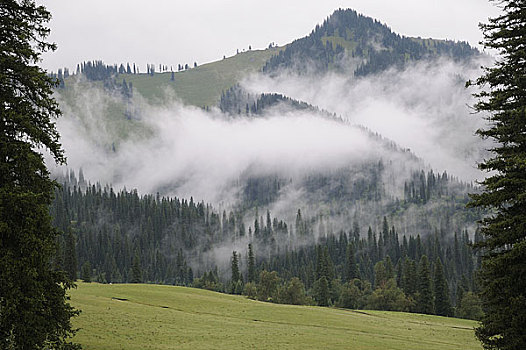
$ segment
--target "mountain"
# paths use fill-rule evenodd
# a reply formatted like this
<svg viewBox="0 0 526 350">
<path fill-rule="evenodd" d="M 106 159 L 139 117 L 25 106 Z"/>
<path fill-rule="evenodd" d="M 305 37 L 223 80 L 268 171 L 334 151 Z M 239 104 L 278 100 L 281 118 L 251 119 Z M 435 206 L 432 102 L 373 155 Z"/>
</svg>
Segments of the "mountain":
<svg viewBox="0 0 526 350">
<path fill-rule="evenodd" d="M 478 50 L 471 47 L 468 43 L 429 39 L 413 38 L 402 36 L 392 32 L 387 26 L 378 21 L 360 14 L 350 9 L 339 9 L 326 19 L 321 26 L 319 25 L 306 37 L 293 41 L 277 54 L 270 58 L 263 68 L 263 72 L 271 74 L 284 69 L 291 69 L 299 73 L 306 72 L 325 72 L 332 69 L 342 68 L 343 64 L 350 59 L 359 60 L 359 65 L 354 74 L 360 76 L 377 73 L 391 67 L 403 68 L 408 62 L 435 58 L 443 56 L 458 60 L 464 60 L 479 54 Z"/>
<path fill-rule="evenodd" d="M 170 71 L 134 74 L 123 70 L 119 72 L 116 65 L 114 79 L 116 84 L 121 84 L 123 80 L 132 84 L 135 90 L 150 101 L 162 101 L 172 97 L 170 92 L 186 104 L 204 108 L 218 105 L 222 93 L 233 87 L 249 74 L 259 72 L 274 75 L 281 70 L 287 69 L 300 73 L 323 73 L 329 70 L 340 70 L 352 60 L 358 62 L 354 75 L 361 76 L 377 73 L 391 67 L 403 68 L 408 62 L 444 57 L 460 60 L 467 60 L 481 53 L 466 42 L 405 37 L 392 32 L 387 25 L 349 9 L 338 9 L 307 36 L 281 47 L 272 47 L 267 49 L 245 51 L 221 60 L 174 72 L 174 80 Z M 75 83 L 74 76 L 63 80 L 63 89 Z"/>
<path fill-rule="evenodd" d="M 346 307 L 372 307 L 391 310 L 422 311 L 416 298 L 420 293 L 413 285 L 417 266 L 431 259 L 431 268 L 443 266 L 449 288 L 443 288 L 459 309 L 464 293 L 473 290 L 477 257 L 469 244 L 477 239 L 475 222 L 485 213 L 467 208 L 468 194 L 478 189 L 443 170 L 436 172 L 424 159 L 373 129 L 352 122 L 329 108 L 343 105 L 343 114 L 357 114 L 372 108 L 365 116 L 378 119 L 383 130 L 401 129 L 405 138 L 425 139 L 424 128 L 430 129 L 441 143 L 431 143 L 431 152 L 438 153 L 443 143 L 451 143 L 447 130 L 438 128 L 444 121 L 456 123 L 457 110 L 443 107 L 465 105 L 455 65 L 440 77 L 445 77 L 435 96 L 427 91 L 422 95 L 413 73 L 389 68 L 403 68 L 414 62 L 428 62 L 443 56 L 462 62 L 479 54 L 466 43 L 408 38 L 392 33 L 387 26 L 350 10 L 338 10 L 306 37 L 281 48 L 244 52 L 217 62 L 170 72 L 166 66 L 140 73 L 128 67 L 85 61 L 73 76 L 56 75 L 62 82 L 56 94 L 65 115 L 58 123 L 67 153 L 75 170 L 84 168 L 89 180 L 70 171 L 56 179 L 65 186 L 56 191 L 56 199 L 51 210 L 56 226 L 68 233 L 57 243 L 61 249 L 55 264 L 77 261 L 68 271 L 80 270 L 81 266 L 99 282 L 144 282 L 187 285 L 233 293 L 246 293 L 241 280 L 231 281 L 230 264 L 239 258 L 244 281 L 257 282 L 248 275 L 248 244 L 252 244 L 256 257 L 253 272 L 275 271 L 283 278 L 283 288 L 297 276 L 307 292 L 320 305 L 337 304 Z M 291 98 L 292 94 L 267 92 L 264 83 L 269 81 L 285 87 L 302 85 L 306 98 Z M 260 72 L 257 85 L 250 90 L 242 82 L 249 74 Z M 378 305 L 377 290 L 397 297 L 387 305 Z M 358 305 L 346 303 L 346 294 L 358 291 L 363 294 Z M 425 116 L 400 127 L 404 117 Z M 384 283 L 377 282 L 383 268 L 389 271 Z M 307 100 L 308 96 L 325 96 L 328 102 Z M 444 117 L 433 124 L 430 119 L 436 115 Z M 425 86 L 430 86 L 426 67 Z M 412 96 L 397 95 L 399 89 Z M 347 95 L 352 88 L 360 93 Z M 357 273 L 348 273 L 353 265 Z"/>
</svg>

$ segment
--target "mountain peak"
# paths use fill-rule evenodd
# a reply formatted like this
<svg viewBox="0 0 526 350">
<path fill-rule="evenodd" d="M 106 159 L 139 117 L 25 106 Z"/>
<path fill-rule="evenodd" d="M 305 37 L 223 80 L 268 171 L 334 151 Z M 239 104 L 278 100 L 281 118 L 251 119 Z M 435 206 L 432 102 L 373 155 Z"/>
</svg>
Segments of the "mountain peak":
<svg viewBox="0 0 526 350">
<path fill-rule="evenodd" d="M 458 60 L 466 59 L 478 54 L 478 50 L 474 49 L 466 42 L 458 42 L 443 40 L 413 38 L 402 36 L 391 31 L 389 27 L 375 19 L 362 15 L 351 9 L 338 9 L 321 24 L 316 26 L 308 36 L 294 41 L 267 62 L 262 71 L 272 73 L 282 69 L 291 69 L 300 73 L 308 68 L 321 72 L 342 68 L 346 58 L 354 58 L 362 60 L 354 75 L 361 76 L 377 73 L 391 67 L 402 67 L 409 62 L 424 59 L 435 58 L 443 56 Z"/>
</svg>

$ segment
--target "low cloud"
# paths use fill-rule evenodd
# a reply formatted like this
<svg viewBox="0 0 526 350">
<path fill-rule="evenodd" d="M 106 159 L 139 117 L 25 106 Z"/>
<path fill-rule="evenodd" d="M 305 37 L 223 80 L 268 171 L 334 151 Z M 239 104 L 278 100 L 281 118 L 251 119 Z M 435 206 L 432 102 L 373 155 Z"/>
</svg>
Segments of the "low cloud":
<svg viewBox="0 0 526 350">
<path fill-rule="evenodd" d="M 154 193 L 159 191 L 165 194 L 202 199 L 215 203 L 231 203 L 235 201 L 240 180 L 253 176 L 276 175 L 283 178 L 300 178 L 308 174 L 324 173 L 362 163 L 368 160 L 381 158 L 387 152 L 384 146 L 364 130 L 342 122 L 325 118 L 313 112 L 285 112 L 277 108 L 270 111 L 263 117 L 243 118 L 231 118 L 216 111 L 209 112 L 196 108 L 186 107 L 177 102 L 166 105 L 149 105 L 139 98 L 134 102 L 140 110 L 141 120 L 125 120 L 124 115 L 110 116 L 112 105 L 118 104 L 119 96 L 110 96 L 93 87 L 78 94 L 74 106 L 65 102 L 64 115 L 57 124 L 68 159 L 68 167 L 74 169 L 83 168 L 85 177 L 94 181 L 113 184 L 117 188 L 136 188 L 142 193 Z"/>
<path fill-rule="evenodd" d="M 482 160 L 488 145 L 474 134 L 476 130 L 484 126 L 483 115 L 473 114 L 469 106 L 474 105 L 473 91 L 465 88 L 465 81 L 480 75 L 480 64 L 488 64 L 486 56 L 475 61 L 462 64 L 445 59 L 416 63 L 401 71 L 392 69 L 377 75 L 359 79 L 352 77 L 352 66 L 345 74 L 329 73 L 322 77 L 302 76 L 291 74 L 282 74 L 277 77 L 254 75 L 244 81 L 242 85 L 251 92 L 276 92 L 304 101 L 339 115 L 353 123 L 359 124 L 394 141 L 402 147 L 409 149 L 435 169 L 452 173 L 466 181 L 480 179 L 483 174 L 476 169 L 476 163 Z"/>
</svg>

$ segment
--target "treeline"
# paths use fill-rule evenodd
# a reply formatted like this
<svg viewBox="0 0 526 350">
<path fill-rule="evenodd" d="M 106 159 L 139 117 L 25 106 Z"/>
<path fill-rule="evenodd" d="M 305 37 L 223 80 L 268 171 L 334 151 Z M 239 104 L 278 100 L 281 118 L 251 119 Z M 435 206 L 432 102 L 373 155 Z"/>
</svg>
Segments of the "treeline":
<svg viewBox="0 0 526 350">
<path fill-rule="evenodd" d="M 324 21 L 322 25 L 318 25 L 308 36 L 294 41 L 267 62 L 263 69 L 264 72 L 270 73 L 285 69 L 293 69 L 299 73 L 314 68 L 318 72 L 324 72 L 332 68 L 339 68 L 338 63 L 345 55 L 365 59 L 355 72 L 355 76 L 363 76 L 381 71 L 390 67 L 402 67 L 408 62 L 425 58 L 445 56 L 455 59 L 463 59 L 476 55 L 478 51 L 465 42 L 459 42 L 425 39 L 418 39 L 401 36 L 392 32 L 390 28 L 376 20 L 362 15 L 353 10 L 347 9 L 339 9 Z M 341 43 L 341 39 L 344 39 L 345 44 Z"/>
<path fill-rule="evenodd" d="M 51 77 L 55 79 L 56 79 L 57 87 L 62 89 L 63 88 L 65 87 L 65 79 L 69 77 L 70 73 L 68 68 L 63 68 L 65 69 L 59 68 L 61 69 L 58 69 L 57 73 L 52 72 L 48 74 Z"/>
<path fill-rule="evenodd" d="M 92 61 L 87 61 L 77 64 L 75 75 L 82 75 L 87 79 L 91 81 L 102 81 L 104 82 L 113 81 L 117 78 L 118 74 L 140 74 L 140 69 L 135 63 L 117 64 L 110 65 L 106 64 L 101 60 L 96 60 Z M 146 74 L 153 76 L 155 73 L 172 72 L 171 80 L 174 80 L 174 75 L 175 71 L 173 66 L 159 64 L 157 68 L 155 64 L 147 64 L 146 69 Z M 64 80 L 70 76 L 69 69 L 67 68 L 61 69 L 60 68 L 57 73 L 52 72 L 48 75 L 57 79 L 59 87 L 63 88 L 65 84 Z M 183 71 L 191 68 L 190 64 L 178 64 L 177 71 Z M 197 68 L 197 62 L 194 62 L 193 67 Z"/>
<path fill-rule="evenodd" d="M 112 188 L 86 184 L 81 173 L 78 181 L 71 172 L 61 188 L 56 190 L 55 199 L 51 209 L 54 225 L 66 234 L 58 243 L 59 249 L 57 264 L 62 266 L 67 271 L 86 271 L 99 282 L 133 282 L 139 274 L 133 268 L 140 270 L 140 281 L 155 283 L 175 283 L 190 284 L 193 279 L 193 273 L 183 256 L 183 251 L 191 251 L 198 247 L 205 250 L 216 243 L 225 241 L 226 229 L 222 230 L 220 216 L 211 210 L 210 206 L 190 200 L 182 200 L 151 195 L 139 196 L 136 191 L 122 191 L 115 193 Z M 74 237 L 75 245 L 67 245 L 67 238 L 70 234 Z M 75 256 L 76 266 L 67 266 L 61 265 L 68 261 L 72 261 Z M 88 263 L 91 269 L 81 268 Z"/>
</svg>

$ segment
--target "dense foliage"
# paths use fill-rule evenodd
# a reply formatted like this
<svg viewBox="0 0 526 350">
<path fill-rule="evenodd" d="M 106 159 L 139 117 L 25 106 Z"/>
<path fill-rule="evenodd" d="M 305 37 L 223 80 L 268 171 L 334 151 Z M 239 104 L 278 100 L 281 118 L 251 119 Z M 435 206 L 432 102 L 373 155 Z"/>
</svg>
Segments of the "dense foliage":
<svg viewBox="0 0 526 350">
<path fill-rule="evenodd" d="M 525 1 L 507 1 L 499 1 L 504 11 L 501 15 L 490 20 L 489 24 L 481 26 L 484 31 L 485 47 L 498 50 L 499 55 L 494 67 L 485 69 L 485 74 L 474 83 L 484 89 L 477 96 L 479 100 L 475 107 L 478 112 L 488 112 L 489 127 L 478 131 L 480 137 L 494 139 L 493 156 L 482 163 L 478 168 L 494 172 L 483 181 L 485 192 L 473 196 L 472 206 L 492 208 L 494 212 L 482 221 L 484 241 L 479 243 L 484 252 L 480 280 L 482 291 L 481 295 L 486 313 L 482 320 L 482 324 L 475 332 L 487 349 L 526 349 L 526 334 L 523 329 L 526 322 L 526 144 L 526 63 L 524 53 L 526 42 L 526 18 Z"/>
<path fill-rule="evenodd" d="M 57 190 L 52 212 L 56 225 L 66 232 L 60 239 L 61 250 L 56 261 L 67 271 L 80 271 L 82 279 L 103 282 L 141 282 L 186 285 L 249 296 L 260 300 L 298 304 L 338 305 L 342 307 L 414 311 L 453 315 L 452 304 L 456 306 L 457 314 L 472 315 L 477 313 L 460 308 L 462 297 L 474 289 L 473 275 L 477 260 L 470 247 L 471 241 L 467 233 L 451 223 L 432 228 L 435 233 L 422 237 L 417 233 L 402 236 L 384 217 L 381 228 L 362 227 L 357 216 L 347 230 L 333 232 L 323 219 L 306 217 L 299 209 L 293 224 L 272 217 L 269 211 L 260 216 L 257 212 L 252 222 L 250 212 L 235 211 L 219 213 L 209 205 L 188 200 L 150 195 L 139 196 L 135 191 L 114 192 L 112 188 L 86 184 L 81 172 L 77 181 L 72 171 L 61 189 Z M 430 174 L 436 186 L 424 191 L 431 198 L 439 192 L 435 175 Z M 423 256 L 429 257 L 425 273 L 420 271 Z M 230 246 L 232 254 L 227 262 L 224 253 Z M 477 307 L 476 301 L 465 306 Z M 73 234 L 76 244 L 69 243 Z M 423 292 L 426 283 L 426 298 Z"/>
<path fill-rule="evenodd" d="M 53 256 L 57 231 L 52 227 L 49 209 L 55 184 L 50 178 L 40 150 L 47 149 L 57 163 L 65 161 L 53 119 L 60 114 L 57 103 L 52 98 L 52 88 L 56 82 L 37 65 L 42 52 L 55 49 L 55 45 L 45 42 L 50 30 L 45 25 L 50 19 L 50 12 L 31 1 L 8 0 L 0 2 L 0 207 L 0 349 L 23 349 L 76 348 L 73 344 L 68 343 L 67 338 L 74 333 L 69 319 L 77 313 L 67 302 L 66 290 L 73 286 L 64 273 L 51 270 L 50 260 Z"/>
</svg>

